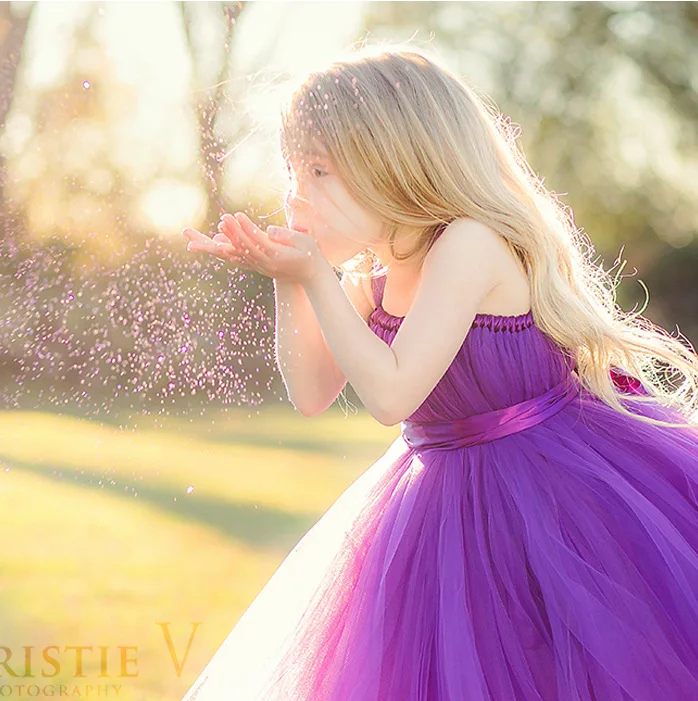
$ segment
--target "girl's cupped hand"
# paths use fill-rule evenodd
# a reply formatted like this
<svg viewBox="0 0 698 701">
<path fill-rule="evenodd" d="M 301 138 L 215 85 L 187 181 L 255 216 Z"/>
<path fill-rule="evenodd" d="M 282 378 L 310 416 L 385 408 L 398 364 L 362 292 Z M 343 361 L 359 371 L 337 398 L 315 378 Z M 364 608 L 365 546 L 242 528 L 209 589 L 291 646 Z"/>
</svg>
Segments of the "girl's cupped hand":
<svg viewBox="0 0 698 701">
<path fill-rule="evenodd" d="M 322 256 L 316 241 L 309 234 L 280 227 L 269 227 L 265 233 L 242 212 L 237 212 L 234 216 L 228 213 L 223 215 L 218 225 L 218 233 L 212 238 L 194 229 L 186 228 L 181 232 L 188 239 L 187 250 L 206 252 L 221 260 L 250 271 L 254 271 L 279 280 L 304 284 L 310 281 L 319 270 L 322 262 Z"/>
</svg>

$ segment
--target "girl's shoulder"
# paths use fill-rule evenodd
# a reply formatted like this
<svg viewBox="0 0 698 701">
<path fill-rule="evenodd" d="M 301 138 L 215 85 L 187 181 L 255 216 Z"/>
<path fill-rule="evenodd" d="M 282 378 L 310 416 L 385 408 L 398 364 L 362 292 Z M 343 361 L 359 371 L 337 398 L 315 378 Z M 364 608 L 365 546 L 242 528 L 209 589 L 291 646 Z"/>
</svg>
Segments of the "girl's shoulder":
<svg viewBox="0 0 698 701">
<path fill-rule="evenodd" d="M 528 313 L 531 308 L 532 297 L 530 281 L 523 262 L 513 248 L 505 238 L 486 224 L 470 218 L 460 218 L 440 232 L 443 241 L 442 245 L 446 243 L 445 239 L 462 236 L 470 242 L 465 246 L 453 247 L 454 252 L 458 251 L 463 256 L 487 256 L 486 264 L 492 268 L 493 287 L 479 305 L 478 313 L 497 316 L 514 316 Z M 441 242 L 438 240 L 433 243 L 432 249 Z"/>
<path fill-rule="evenodd" d="M 531 282 L 523 262 L 519 255 L 505 238 L 487 227 L 487 230 L 494 236 L 495 244 L 491 249 L 493 253 L 494 273 L 497 281 L 495 286 L 488 296 L 481 302 L 479 313 L 500 316 L 508 316 L 525 314 L 531 310 L 532 302 L 532 295 Z"/>
</svg>

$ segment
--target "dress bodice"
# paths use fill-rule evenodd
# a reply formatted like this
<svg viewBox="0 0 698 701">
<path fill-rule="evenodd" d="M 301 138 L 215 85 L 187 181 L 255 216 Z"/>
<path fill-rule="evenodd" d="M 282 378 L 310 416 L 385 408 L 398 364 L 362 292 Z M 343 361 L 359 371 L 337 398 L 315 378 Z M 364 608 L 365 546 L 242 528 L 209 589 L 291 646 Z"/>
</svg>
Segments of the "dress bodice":
<svg viewBox="0 0 698 701">
<path fill-rule="evenodd" d="M 541 395 L 565 380 L 571 374 L 574 363 L 566 353 L 535 325 L 532 310 L 522 315 L 504 316 L 480 313 L 476 315 L 460 349 L 446 372 L 423 403 L 409 418 L 414 421 L 447 421 L 500 409 Z M 369 318 L 369 327 L 390 346 L 396 336 L 404 318 L 391 315 L 382 308 L 382 300 L 386 277 L 372 278 L 375 307 Z"/>
</svg>

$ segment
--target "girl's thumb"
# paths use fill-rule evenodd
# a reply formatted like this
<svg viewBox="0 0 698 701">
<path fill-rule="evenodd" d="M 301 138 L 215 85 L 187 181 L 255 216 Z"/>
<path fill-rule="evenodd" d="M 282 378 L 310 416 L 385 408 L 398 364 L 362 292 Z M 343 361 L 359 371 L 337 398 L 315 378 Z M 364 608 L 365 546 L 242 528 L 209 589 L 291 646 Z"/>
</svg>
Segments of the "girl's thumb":
<svg viewBox="0 0 698 701">
<path fill-rule="evenodd" d="M 270 238 L 279 240 L 284 238 L 283 230 L 274 226 L 270 226 L 267 228 L 267 232 Z"/>
</svg>

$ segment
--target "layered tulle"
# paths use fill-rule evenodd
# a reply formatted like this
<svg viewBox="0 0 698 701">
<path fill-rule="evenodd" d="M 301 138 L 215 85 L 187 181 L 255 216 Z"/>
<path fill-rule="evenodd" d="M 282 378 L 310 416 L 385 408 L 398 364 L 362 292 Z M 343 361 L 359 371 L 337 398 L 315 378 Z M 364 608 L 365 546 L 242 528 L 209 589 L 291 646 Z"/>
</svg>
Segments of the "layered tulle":
<svg viewBox="0 0 698 701">
<path fill-rule="evenodd" d="M 185 701 L 529 701 L 644 701 L 698 699 L 698 429 L 664 429 L 622 415 L 582 392 L 552 416 L 517 433 L 456 450 L 411 449 L 400 437 L 334 504 L 287 557 L 190 690 Z M 433 420 L 503 408 L 551 389 L 569 370 L 568 362 L 525 316 L 515 317 L 478 316 L 459 357 L 412 420 Z M 379 308 L 372 319 L 375 331 L 390 343 L 400 323 Z M 668 411 L 629 399 L 626 404 L 636 412 L 667 419 Z M 537 360 L 528 373 L 522 373 L 525 362 Z"/>
</svg>

